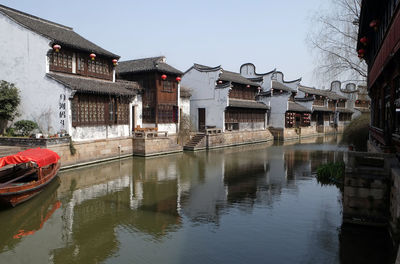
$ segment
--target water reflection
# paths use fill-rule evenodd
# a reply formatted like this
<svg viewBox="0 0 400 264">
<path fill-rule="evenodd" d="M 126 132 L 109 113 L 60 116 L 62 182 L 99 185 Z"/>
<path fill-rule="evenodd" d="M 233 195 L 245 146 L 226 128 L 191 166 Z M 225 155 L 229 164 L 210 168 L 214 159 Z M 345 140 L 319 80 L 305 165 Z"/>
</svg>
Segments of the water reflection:
<svg viewBox="0 0 400 264">
<path fill-rule="evenodd" d="M 73 263 L 123 262 L 152 263 L 226 263 L 263 262 L 267 259 L 272 263 L 339 263 L 344 251 L 339 249 L 339 230 L 341 223 L 340 193 L 335 187 L 319 186 L 312 175 L 318 165 L 325 162 L 345 159 L 345 153 L 334 144 L 314 144 L 310 138 L 310 143 L 299 145 L 295 143 L 280 145 L 262 144 L 215 150 L 207 152 L 185 153 L 149 159 L 132 158 L 60 173 L 61 186 L 54 185 L 37 198 L 15 209 L 0 212 L 0 223 L 13 223 L 12 227 L 0 234 L 1 258 L 12 263 L 24 262 L 27 255 L 32 262 Z M 28 237 L 12 238 L 22 230 L 37 230 Z M 39 254 L 29 247 L 36 243 L 41 243 L 42 249 Z M 61 209 L 54 209 L 55 204 L 62 204 Z"/>
</svg>

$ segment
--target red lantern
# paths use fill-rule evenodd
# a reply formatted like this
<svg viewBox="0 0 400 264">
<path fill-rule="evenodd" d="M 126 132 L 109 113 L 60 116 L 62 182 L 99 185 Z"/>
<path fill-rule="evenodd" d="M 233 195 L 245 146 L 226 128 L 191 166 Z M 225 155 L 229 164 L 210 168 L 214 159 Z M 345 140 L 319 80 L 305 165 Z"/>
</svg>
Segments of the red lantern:
<svg viewBox="0 0 400 264">
<path fill-rule="evenodd" d="M 219 79 L 218 84 L 222 84 L 222 80 L 220 80 Z"/>
<path fill-rule="evenodd" d="M 112 62 L 114 66 L 116 66 L 118 62 L 118 60 L 117 59 L 113 59 Z"/>
<path fill-rule="evenodd" d="M 55 52 L 59 52 L 59 51 L 61 48 L 62 47 L 58 44 L 54 44 L 56 45 L 53 45 L 53 49 Z"/>
<path fill-rule="evenodd" d="M 280 93 L 283 93 L 283 90 L 280 90 Z"/>
<path fill-rule="evenodd" d="M 250 85 L 246 85 L 247 88 L 250 88 Z"/>
<path fill-rule="evenodd" d="M 358 56 L 359 58 L 363 58 L 365 54 L 365 50 L 363 49 L 359 49 L 358 52 Z"/>
<path fill-rule="evenodd" d="M 377 20 L 372 20 L 369 25 L 372 29 L 373 28 L 376 32 L 377 30 L 379 25 L 379 21 Z"/>
<path fill-rule="evenodd" d="M 95 60 L 96 56 L 96 54 L 92 53 L 88 56 L 90 56 L 91 60 Z"/>
<path fill-rule="evenodd" d="M 167 76 L 167 75 L 164 74 L 161 76 L 162 80 L 166 80 Z"/>
<path fill-rule="evenodd" d="M 176 77 L 176 81 L 179 83 L 181 81 L 181 77 L 177 76 L 179 77 Z"/>
<path fill-rule="evenodd" d="M 365 36 L 361 38 L 360 41 L 363 45 L 364 43 L 364 46 L 366 46 L 368 41 L 367 36 L 366 38 Z"/>
</svg>

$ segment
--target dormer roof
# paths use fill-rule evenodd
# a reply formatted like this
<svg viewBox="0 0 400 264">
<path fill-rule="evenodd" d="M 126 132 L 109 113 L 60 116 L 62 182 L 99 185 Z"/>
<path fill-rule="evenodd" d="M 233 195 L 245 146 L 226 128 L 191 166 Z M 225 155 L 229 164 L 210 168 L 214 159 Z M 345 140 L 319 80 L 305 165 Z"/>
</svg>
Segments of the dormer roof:
<svg viewBox="0 0 400 264">
<path fill-rule="evenodd" d="M 119 56 L 102 48 L 90 41 L 84 38 L 77 33 L 73 31 L 73 28 L 69 27 L 50 21 L 13 9 L 0 4 L 0 12 L 22 26 L 51 40 L 52 44 L 58 44 L 62 46 L 70 47 L 75 49 L 84 50 L 88 52 L 92 52 L 98 55 L 101 55 L 113 58 L 119 58 Z"/>
<path fill-rule="evenodd" d="M 246 85 L 257 86 L 258 88 L 259 84 L 254 82 L 253 82 L 239 74 L 239 73 L 232 72 L 230 71 L 222 70 L 222 72 L 219 78 L 220 80 L 225 81 L 230 81 L 230 82 L 242 84 Z"/>
<path fill-rule="evenodd" d="M 120 74 L 146 72 L 155 71 L 164 73 L 168 73 L 178 75 L 182 75 L 182 72 L 166 63 L 166 59 L 164 56 L 154 57 L 138 59 L 118 62 L 117 73 Z"/>
</svg>

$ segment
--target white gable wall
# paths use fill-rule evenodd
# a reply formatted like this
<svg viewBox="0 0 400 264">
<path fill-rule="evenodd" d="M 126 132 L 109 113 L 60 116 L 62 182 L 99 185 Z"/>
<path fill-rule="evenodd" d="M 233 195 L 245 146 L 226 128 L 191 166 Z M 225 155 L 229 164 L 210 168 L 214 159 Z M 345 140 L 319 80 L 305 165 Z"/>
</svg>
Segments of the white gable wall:
<svg viewBox="0 0 400 264">
<path fill-rule="evenodd" d="M 201 72 L 193 68 L 183 75 L 181 83 L 190 89 L 192 94 L 190 101 L 190 111 L 191 121 L 197 132 L 198 130 L 198 108 L 205 108 L 206 116 L 206 126 L 215 126 L 216 128 L 220 128 L 224 130 L 224 113 L 225 109 L 228 105 L 228 94 L 230 88 L 216 89 L 216 82 L 219 78 L 220 70 L 205 72 Z"/>
<path fill-rule="evenodd" d="M 0 33 L 1 37 L 0 46 L 0 80 L 4 80 L 15 84 L 20 89 L 21 103 L 19 109 L 20 115 L 17 120 L 23 119 L 36 121 L 45 132 L 52 133 L 58 132 L 63 129 L 68 130 L 68 108 L 67 104 L 60 106 L 60 103 L 68 102 L 70 91 L 60 84 L 46 77 L 47 53 L 50 48 L 49 44 L 50 40 L 21 26 L 7 17 L 0 13 Z"/>
</svg>

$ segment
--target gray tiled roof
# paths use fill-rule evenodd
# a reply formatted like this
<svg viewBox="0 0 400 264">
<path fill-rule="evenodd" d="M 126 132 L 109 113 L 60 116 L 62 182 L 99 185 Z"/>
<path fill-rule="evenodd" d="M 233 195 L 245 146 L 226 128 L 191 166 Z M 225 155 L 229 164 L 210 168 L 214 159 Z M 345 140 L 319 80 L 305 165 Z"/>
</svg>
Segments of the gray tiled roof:
<svg viewBox="0 0 400 264">
<path fill-rule="evenodd" d="M 90 78 L 67 74 L 58 74 L 52 73 L 47 75 L 48 77 L 60 83 L 73 90 L 79 91 L 85 93 L 105 94 L 125 96 L 134 96 L 140 88 L 137 82 L 123 81 L 114 82 L 103 80 Z"/>
<path fill-rule="evenodd" d="M 139 59 L 126 61 L 122 61 L 118 63 L 117 72 L 118 74 L 134 73 L 156 71 L 164 73 L 168 73 L 178 75 L 182 75 L 183 73 L 175 68 L 165 63 L 165 57 L 161 56 L 157 57 L 145 58 Z"/>
<path fill-rule="evenodd" d="M 341 113 L 354 113 L 354 111 L 352 109 L 340 107 L 337 107 L 336 110 Z"/>
<path fill-rule="evenodd" d="M 78 49 L 84 50 L 88 52 L 93 52 L 98 55 L 102 55 L 115 58 L 119 58 L 119 56 L 104 49 L 84 38 L 75 32 L 74 32 L 72 28 L 43 19 L 5 6 L 0 4 L 0 13 L 2 13 L 19 24 L 33 31 L 50 39 L 54 43 L 67 46 Z"/>
<path fill-rule="evenodd" d="M 311 110 L 301 105 L 294 102 L 289 101 L 288 104 L 288 111 L 299 112 L 311 112 Z"/>
<path fill-rule="evenodd" d="M 356 107 L 353 109 L 360 111 L 362 113 L 369 113 L 370 111 L 370 109 L 365 107 Z"/>
<path fill-rule="evenodd" d="M 272 88 L 275 89 L 291 92 L 295 92 L 297 91 L 293 89 L 275 80 L 272 80 Z"/>
<path fill-rule="evenodd" d="M 299 87 L 298 89 L 303 92 L 306 93 L 310 94 L 323 96 L 333 100 L 337 100 L 342 99 L 347 100 L 347 98 L 343 96 L 327 90 L 318 89 L 299 85 Z"/>
<path fill-rule="evenodd" d="M 230 82 L 242 84 L 256 86 L 257 86 L 258 88 L 259 84 L 251 81 L 244 77 L 238 73 L 233 72 L 229 71 L 223 70 L 219 78 L 223 81 L 230 81 Z"/>
<path fill-rule="evenodd" d="M 313 106 L 313 111 L 329 112 L 334 112 L 333 110 L 327 107 L 323 106 Z"/>
<path fill-rule="evenodd" d="M 251 100 L 233 99 L 229 99 L 229 106 L 231 107 L 244 108 L 263 109 L 269 109 L 269 106 L 266 105 L 260 102 L 253 101 Z"/>
</svg>

